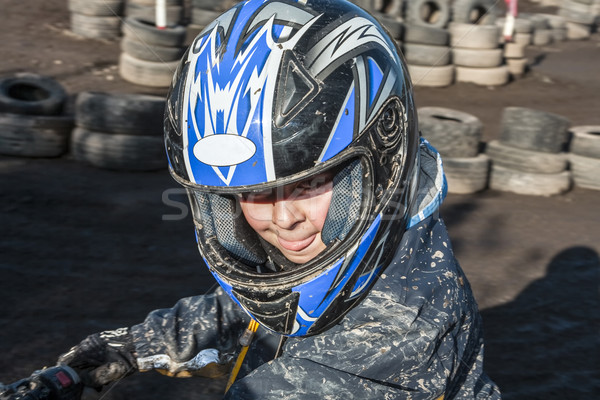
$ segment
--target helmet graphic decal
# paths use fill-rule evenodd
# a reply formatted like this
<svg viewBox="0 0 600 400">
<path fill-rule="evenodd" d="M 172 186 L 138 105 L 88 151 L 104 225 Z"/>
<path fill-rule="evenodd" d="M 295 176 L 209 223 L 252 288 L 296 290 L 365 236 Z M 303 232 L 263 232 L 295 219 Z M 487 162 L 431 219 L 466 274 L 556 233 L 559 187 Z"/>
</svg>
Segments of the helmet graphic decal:
<svg viewBox="0 0 600 400">
<path fill-rule="evenodd" d="M 369 72 L 370 82 L 369 102 L 369 106 L 373 106 L 372 105 L 375 99 L 383 78 L 383 73 L 377 64 L 371 57 L 367 58 L 367 63 Z"/>
<path fill-rule="evenodd" d="M 353 137 L 355 113 L 355 89 L 354 84 L 352 84 L 346 97 L 342 109 L 337 118 L 334 129 L 329 137 L 327 142 L 321 155 L 318 161 L 325 161 L 336 155 L 348 145 L 352 141 Z"/>
<path fill-rule="evenodd" d="M 248 175 L 255 181 L 258 173 L 263 175 L 262 181 L 275 180 L 271 143 L 271 120 L 274 87 L 277 74 L 285 51 L 291 49 L 318 17 L 314 18 L 303 26 L 289 39 L 293 26 L 284 26 L 273 14 L 265 21 L 261 16 L 269 14 L 265 9 L 271 7 L 291 7 L 282 3 L 271 3 L 256 15 L 251 25 L 231 23 L 232 18 L 244 20 L 257 11 L 263 2 L 253 1 L 238 9 L 239 16 L 231 17 L 233 10 L 223 15 L 224 26 L 217 20 L 206 34 L 200 36 L 193 45 L 188 57 L 190 64 L 186 84 L 183 108 L 186 117 L 182 121 L 183 126 L 186 169 L 195 182 L 203 185 L 224 186 L 249 184 Z M 238 43 L 239 51 L 226 50 L 226 42 Z"/>
<path fill-rule="evenodd" d="M 334 156 L 352 141 L 352 133 L 355 122 L 355 117 L 358 117 L 356 130 L 361 131 L 371 120 L 374 115 L 393 90 L 398 78 L 395 73 L 395 68 L 382 69 L 373 58 L 359 56 L 355 58 L 357 79 L 350 88 L 330 136 L 318 160 L 325 161 Z M 395 49 L 391 49 L 381 33 L 372 22 L 362 17 L 355 17 L 345 22 L 323 38 L 307 53 L 305 62 L 313 76 L 322 75 L 337 67 L 362 45 L 364 50 L 364 46 L 376 46 L 385 50 L 393 61 L 398 61 L 393 57 Z"/>
</svg>

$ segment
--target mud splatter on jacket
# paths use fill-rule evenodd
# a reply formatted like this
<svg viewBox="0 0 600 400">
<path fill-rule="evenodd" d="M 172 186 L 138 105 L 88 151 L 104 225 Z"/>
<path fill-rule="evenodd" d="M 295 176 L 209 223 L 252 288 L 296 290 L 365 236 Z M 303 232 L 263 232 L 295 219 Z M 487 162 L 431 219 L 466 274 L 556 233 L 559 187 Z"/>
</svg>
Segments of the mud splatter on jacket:
<svg viewBox="0 0 600 400">
<path fill-rule="evenodd" d="M 386 269 L 362 303 L 350 311 L 336 326 L 321 334 L 304 338 L 288 338 L 281 355 L 274 359 L 280 340 L 279 336 L 260 327 L 251 345 L 238 379 L 224 398 L 233 399 L 440 399 L 500 399 L 499 390 L 483 371 L 483 354 L 482 323 L 470 286 L 453 253 L 445 225 L 438 215 L 438 208 L 445 194 L 445 182 L 439 154 L 424 141 L 421 146 L 421 178 L 419 195 L 415 212 L 391 265 Z M 143 323 L 132 328 L 137 350 L 140 369 L 169 368 L 192 359 L 206 364 L 212 361 L 223 363 L 239 350 L 238 339 L 248 324 L 250 318 L 219 288 L 210 294 L 182 299 L 173 308 L 153 311 Z"/>
</svg>

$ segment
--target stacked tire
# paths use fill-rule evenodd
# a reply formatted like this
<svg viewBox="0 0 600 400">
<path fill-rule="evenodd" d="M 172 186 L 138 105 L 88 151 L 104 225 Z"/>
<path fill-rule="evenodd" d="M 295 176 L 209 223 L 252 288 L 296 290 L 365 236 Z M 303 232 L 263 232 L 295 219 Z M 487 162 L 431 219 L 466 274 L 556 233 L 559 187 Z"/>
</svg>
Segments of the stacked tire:
<svg viewBox="0 0 600 400">
<path fill-rule="evenodd" d="M 521 107 L 508 107 L 503 110 L 501 125 L 501 131 L 499 139 L 487 143 L 485 152 L 492 161 L 492 165 L 490 177 L 490 188 L 495 190 L 506 191 L 527 195 L 549 196 L 566 192 L 570 189 L 570 176 L 567 153 L 563 151 L 568 139 L 569 120 L 557 114 Z"/>
<path fill-rule="evenodd" d="M 491 0 L 454 0 L 452 7 L 452 21 L 458 23 L 485 25 L 490 25 L 495 24 L 497 17 L 498 10 L 496 8 L 497 1 Z"/>
<path fill-rule="evenodd" d="M 350 0 L 350 2 L 356 5 L 373 14 L 379 11 L 381 10 L 379 9 L 382 5 L 380 0 Z"/>
<path fill-rule="evenodd" d="M 561 16 L 552 14 L 539 14 L 546 18 L 549 26 L 551 30 L 552 40 L 554 42 L 559 42 L 567 40 L 568 37 L 567 22 L 565 18 Z"/>
<path fill-rule="evenodd" d="M 554 34 L 549 21 L 548 17 L 543 14 L 533 13 L 521 13 L 519 16 L 530 21 L 532 25 L 532 31 L 531 44 L 535 46 L 543 46 L 552 44 L 553 40 Z"/>
<path fill-rule="evenodd" d="M 123 38 L 121 42 L 121 54 L 119 60 L 119 72 L 122 78 L 137 85 L 161 88 L 169 87 L 174 73 L 185 50 L 184 45 L 186 38 L 186 28 L 181 25 L 170 25 L 163 29 L 157 28 L 153 22 L 141 19 L 127 17 L 123 26 Z"/>
<path fill-rule="evenodd" d="M 403 52 L 412 81 L 415 86 L 434 87 L 445 87 L 451 85 L 454 81 L 455 70 L 451 58 L 451 50 L 448 45 L 449 41 L 449 35 L 447 30 L 431 26 L 426 26 L 422 24 L 405 24 L 402 42 Z"/>
<path fill-rule="evenodd" d="M 228 10 L 241 1 L 239 0 L 225 0 L 221 1 L 207 0 L 191 0 L 191 7 L 190 24 L 188 28 L 194 31 L 199 32 L 203 29 L 224 12 Z"/>
<path fill-rule="evenodd" d="M 503 53 L 504 61 L 508 69 L 510 75 L 512 79 L 517 79 L 521 77 L 525 74 L 528 65 L 528 61 L 525 55 L 525 50 L 526 46 L 522 44 L 509 42 L 503 44 Z"/>
<path fill-rule="evenodd" d="M 121 15 L 123 14 L 124 0 L 68 0 L 68 6 L 70 13 L 70 21 L 71 31 L 77 35 L 87 38 L 114 40 L 120 37 L 121 31 Z"/>
<path fill-rule="evenodd" d="M 590 10 L 592 14 L 595 18 L 594 25 L 595 31 L 598 32 L 600 27 L 600 0 L 591 0 L 590 9 Z"/>
<path fill-rule="evenodd" d="M 499 45 L 500 28 L 496 25 L 479 25 L 464 23 L 453 22 L 449 24 L 450 42 L 453 50 L 453 61 L 456 68 L 456 81 L 473 83 L 484 86 L 496 86 L 506 84 L 509 80 L 509 71 L 507 66 L 503 64 L 503 52 Z"/>
<path fill-rule="evenodd" d="M 133 94 L 114 94 L 98 92 L 81 92 L 77 97 L 75 108 L 75 128 L 72 133 L 71 142 L 71 152 L 75 160 L 103 169 L 135 171 L 152 171 L 166 168 L 167 164 L 163 141 L 163 116 L 165 104 L 164 98 L 156 96 Z"/>
<path fill-rule="evenodd" d="M 388 32 L 393 39 L 401 46 L 402 44 L 402 39 L 404 31 L 404 21 L 399 17 L 382 13 L 376 12 L 371 13 L 376 17 L 381 24 Z"/>
<path fill-rule="evenodd" d="M 566 21 L 568 39 L 575 40 L 589 39 L 597 20 L 597 15 L 598 9 L 596 8 L 597 2 L 593 0 L 563 0 L 559 9 L 558 15 L 564 17 Z"/>
<path fill-rule="evenodd" d="M 156 0 L 126 0 L 125 11 L 125 16 L 128 17 L 148 21 L 154 23 L 156 22 Z M 185 22 L 185 10 L 183 4 L 183 0 L 165 0 L 166 8 L 166 21 L 167 25 L 183 25 Z"/>
<path fill-rule="evenodd" d="M 527 19 L 523 18 L 516 18 L 515 20 L 514 33 L 512 37 L 512 42 L 526 46 L 531 45 L 533 38 L 533 32 L 534 28 L 532 22 Z"/>
<path fill-rule="evenodd" d="M 485 189 L 488 183 L 489 165 L 489 160 L 487 155 L 480 153 L 480 145 L 482 133 L 482 122 L 476 117 L 464 112 L 442 107 L 423 107 L 418 109 L 419 124 L 422 136 L 430 142 L 438 151 L 442 157 L 446 178 L 448 182 L 448 192 L 460 194 L 474 193 Z"/>
<path fill-rule="evenodd" d="M 569 155 L 570 166 L 573 180 L 575 186 L 589 189 L 600 190 L 600 126 L 577 126 L 570 129 L 572 136 Z"/>
<path fill-rule="evenodd" d="M 503 17 L 496 20 L 496 24 L 499 28 L 500 37 L 499 38 L 503 51 L 504 62 L 508 69 L 509 75 L 513 80 L 520 78 L 526 73 L 528 66 L 528 61 L 525 55 L 526 48 L 532 43 L 534 27 L 532 22 L 528 19 L 521 17 L 515 19 L 513 29 L 511 33 L 511 40 L 507 42 L 503 35 L 506 21 Z"/>
<path fill-rule="evenodd" d="M 451 12 L 449 0 L 411 0 L 406 2 L 405 9 L 405 22 L 415 25 L 419 25 L 443 29 L 446 27 L 451 17 Z"/>
<path fill-rule="evenodd" d="M 63 87 L 53 78 L 29 73 L 22 73 L 12 76 L 5 77 L 0 79 L 0 154 L 13 156 L 32 157 L 58 157 L 67 152 L 69 136 L 73 125 L 73 116 L 68 115 L 64 112 L 67 94 Z"/>
</svg>

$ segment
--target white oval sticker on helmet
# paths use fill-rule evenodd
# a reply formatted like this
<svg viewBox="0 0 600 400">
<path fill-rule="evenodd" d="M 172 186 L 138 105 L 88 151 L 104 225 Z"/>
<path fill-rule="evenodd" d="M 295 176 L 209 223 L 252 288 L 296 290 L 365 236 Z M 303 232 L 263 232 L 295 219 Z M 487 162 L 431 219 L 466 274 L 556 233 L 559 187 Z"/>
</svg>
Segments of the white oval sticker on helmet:
<svg viewBox="0 0 600 400">
<path fill-rule="evenodd" d="M 240 164 L 250 159 L 256 153 L 256 145 L 249 139 L 243 136 L 232 134 L 216 134 L 212 135 L 208 135 L 198 141 L 193 148 L 193 155 L 201 162 L 208 165 L 219 167 L 231 166 Z"/>
</svg>

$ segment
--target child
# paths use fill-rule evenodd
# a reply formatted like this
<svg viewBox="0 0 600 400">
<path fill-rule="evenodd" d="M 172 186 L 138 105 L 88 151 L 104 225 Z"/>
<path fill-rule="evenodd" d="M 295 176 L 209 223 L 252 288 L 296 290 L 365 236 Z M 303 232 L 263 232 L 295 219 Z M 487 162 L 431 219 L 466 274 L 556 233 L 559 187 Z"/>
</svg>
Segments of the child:
<svg viewBox="0 0 600 400">
<path fill-rule="evenodd" d="M 274 1 L 250 0 L 224 13 L 196 38 L 175 74 L 165 114 L 165 138 L 172 176 L 188 190 L 200 253 L 220 286 L 213 293 L 180 300 L 173 308 L 154 311 L 140 325 L 92 335 L 58 359 L 76 369 L 88 386 L 100 387 L 135 371 L 155 370 L 174 376 L 231 374 L 226 399 L 297 398 L 409 398 L 413 399 L 500 398 L 499 390 L 483 371 L 482 323 L 469 285 L 454 256 L 438 208 L 446 192 L 440 157 L 426 141 L 420 141 L 411 84 L 404 62 L 390 37 L 371 15 L 343 0 Z"/>
</svg>

